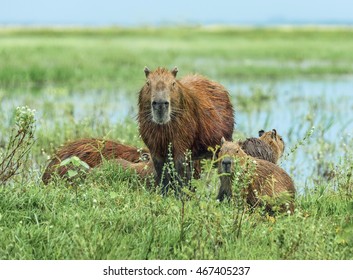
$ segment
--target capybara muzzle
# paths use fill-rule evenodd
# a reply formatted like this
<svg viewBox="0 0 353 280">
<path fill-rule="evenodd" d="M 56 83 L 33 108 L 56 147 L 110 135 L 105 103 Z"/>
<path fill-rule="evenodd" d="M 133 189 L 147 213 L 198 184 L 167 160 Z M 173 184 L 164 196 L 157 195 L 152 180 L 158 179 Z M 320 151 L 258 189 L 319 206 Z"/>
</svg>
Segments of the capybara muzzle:
<svg viewBox="0 0 353 280">
<path fill-rule="evenodd" d="M 153 101 L 152 104 L 152 111 L 153 121 L 159 124 L 163 124 L 167 123 L 170 119 L 169 110 L 169 102 L 167 101 L 162 100 L 160 101 Z"/>
<path fill-rule="evenodd" d="M 222 159 L 221 164 L 223 174 L 224 173 L 231 173 L 231 171 L 232 159 L 229 157 L 225 157 L 227 158 Z"/>
</svg>

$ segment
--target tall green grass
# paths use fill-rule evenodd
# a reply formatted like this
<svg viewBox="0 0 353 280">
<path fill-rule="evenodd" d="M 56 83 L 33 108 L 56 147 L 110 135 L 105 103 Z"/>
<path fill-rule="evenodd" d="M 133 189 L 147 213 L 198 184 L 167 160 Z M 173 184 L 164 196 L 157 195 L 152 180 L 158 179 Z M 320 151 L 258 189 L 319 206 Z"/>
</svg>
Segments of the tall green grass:
<svg viewBox="0 0 353 280">
<path fill-rule="evenodd" d="M 89 176 L 84 184 L 75 189 L 60 182 L 53 183 L 46 187 L 33 183 L 13 188 L 1 188 L 0 205 L 0 229 L 1 233 L 0 254 L 1 259 L 351 259 L 353 251 L 352 235 L 353 225 L 352 215 L 353 211 L 351 198 L 342 192 L 335 192 L 322 185 L 312 190 L 307 190 L 296 199 L 297 211 L 291 216 L 268 217 L 259 211 L 252 213 L 246 212 L 240 225 L 234 221 L 237 209 L 228 203 L 220 203 L 215 200 L 217 186 L 211 185 L 207 188 L 199 188 L 192 198 L 184 202 L 172 196 L 164 197 L 137 184 L 133 173 L 128 176 L 115 166 L 106 163 L 102 169 Z"/>
</svg>

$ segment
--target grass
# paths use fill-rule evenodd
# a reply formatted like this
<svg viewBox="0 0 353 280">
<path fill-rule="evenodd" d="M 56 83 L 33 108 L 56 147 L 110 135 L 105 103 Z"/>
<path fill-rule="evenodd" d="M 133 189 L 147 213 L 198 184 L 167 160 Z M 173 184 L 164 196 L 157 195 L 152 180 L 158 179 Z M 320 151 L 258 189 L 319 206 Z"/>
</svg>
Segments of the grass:
<svg viewBox="0 0 353 280">
<path fill-rule="evenodd" d="M 57 136 L 51 132 L 62 129 L 56 126 L 45 138 L 44 131 L 39 130 L 36 144 L 33 148 L 31 159 L 39 165 L 39 169 L 32 166 L 20 176 L 15 177 L 12 183 L 0 188 L 0 231 L 2 237 L 0 243 L 0 259 L 7 259 L 351 259 L 353 251 L 353 222 L 352 185 L 350 177 L 353 165 L 350 148 L 347 152 L 347 158 L 336 167 L 337 175 L 333 180 L 322 180 L 315 184 L 315 188 L 306 188 L 302 185 L 297 185 L 299 193 L 296 199 L 296 212 L 293 216 L 282 215 L 275 217 L 269 217 L 259 210 L 254 213 L 246 212 L 240 227 L 238 221 L 238 209 L 230 203 L 220 203 L 215 200 L 217 194 L 219 182 L 214 170 L 209 172 L 211 163 L 207 161 L 202 179 L 192 183 L 197 187 L 197 193 L 185 202 L 172 196 L 163 197 L 157 192 L 149 190 L 134 174 L 124 172 L 118 167 L 108 162 L 88 175 L 85 180 L 73 186 L 60 180 L 54 181 L 46 187 L 40 180 L 42 170 L 45 166 L 45 156 L 39 152 L 49 144 L 43 139 L 52 139 Z M 137 135 L 136 124 L 127 122 L 112 129 L 112 138 L 118 139 L 118 132 L 127 131 L 126 138 L 138 145 L 140 140 L 129 135 Z M 83 133 L 92 134 L 96 133 L 92 127 Z M 70 130 L 76 131 L 76 126 L 71 124 Z"/>
<path fill-rule="evenodd" d="M 116 167 L 106 164 L 102 170 L 91 176 L 85 184 L 79 187 L 77 195 L 73 188 L 65 186 L 61 182 L 54 183 L 45 188 L 36 184 L 1 189 L 0 203 L 1 215 L 1 240 L 0 255 L 1 259 L 351 259 L 353 251 L 352 235 L 353 223 L 352 216 L 353 212 L 351 200 L 342 193 L 325 190 L 325 186 L 319 186 L 313 191 L 307 191 L 297 199 L 297 210 L 293 216 L 267 217 L 258 212 L 245 214 L 239 236 L 236 234 L 238 230 L 234 220 L 235 208 L 226 203 L 219 204 L 215 201 L 216 189 L 198 190 L 194 198 L 184 203 L 172 196 L 164 198 L 157 194 L 135 186 L 133 176 L 126 176 Z"/>
<path fill-rule="evenodd" d="M 200 180 L 192 182 L 198 191 L 185 201 L 172 196 L 162 197 L 158 192 L 150 190 L 133 175 L 108 162 L 88 175 L 85 180 L 73 186 L 58 179 L 45 187 L 40 179 L 48 158 L 59 145 L 71 139 L 86 137 L 103 137 L 119 140 L 139 147 L 143 146 L 134 117 L 136 110 L 127 108 L 136 101 L 136 93 L 144 81 L 143 68 L 146 64 L 151 68 L 161 65 L 171 67 L 178 65 L 181 76 L 190 72 L 198 72 L 228 84 L 245 80 L 258 82 L 278 79 L 336 76 L 353 73 L 351 50 L 353 46 L 353 29 L 284 28 L 260 29 L 182 27 L 157 29 L 149 28 L 127 29 L 114 28 L 96 29 L 30 29 L 4 28 L 0 30 L 0 100 L 2 107 L 0 114 L 0 160 L 15 122 L 14 108 L 17 101 L 37 110 L 35 142 L 20 174 L 0 188 L 0 259 L 353 259 L 353 192 L 351 178 L 353 167 L 352 154 L 353 138 L 346 134 L 330 139 L 325 132 L 338 122 L 339 105 L 319 98 L 307 98 L 303 113 L 298 114 L 299 100 L 288 101 L 288 110 L 294 113 L 294 122 L 280 132 L 288 141 L 293 150 L 283 161 L 289 164 L 287 171 L 292 175 L 297 173 L 298 151 L 308 154 L 315 173 L 306 175 L 311 184 L 295 182 L 298 191 L 295 215 L 266 216 L 262 211 L 246 212 L 240 224 L 238 208 L 230 203 L 220 203 L 215 200 L 219 183 L 216 172 L 210 171 L 211 162 L 205 162 L 206 171 Z M 282 98 L 275 88 L 263 86 L 251 87 L 250 94 L 237 92 L 233 97 L 238 119 L 236 136 L 246 137 L 245 131 L 252 131 L 256 135 L 257 125 L 264 125 L 269 129 L 274 125 L 271 112 Z M 314 124 L 316 129 L 310 139 L 299 141 Z M 314 112 L 325 111 L 327 118 L 319 118 Z M 115 120 L 126 109 L 128 117 Z M 332 160 L 331 154 L 342 154 L 339 160 Z M 266 116 L 249 114 L 256 112 L 269 112 Z"/>
<path fill-rule="evenodd" d="M 151 68 L 162 65 L 168 67 L 179 66 L 181 75 L 195 71 L 224 80 L 240 80 L 256 78 L 271 79 L 301 76 L 312 76 L 353 74 L 351 50 L 353 46 L 353 33 L 352 29 L 282 28 L 265 29 L 217 28 L 186 28 L 135 28 L 127 29 L 113 28 L 91 29 L 23 29 L 9 28 L 0 30 L 0 58 L 2 65 L 0 72 L 0 86 L 5 89 L 23 87 L 42 88 L 52 84 L 78 89 L 107 88 L 119 88 L 136 89 L 133 85 L 143 80 L 142 69 L 146 64 Z"/>
</svg>

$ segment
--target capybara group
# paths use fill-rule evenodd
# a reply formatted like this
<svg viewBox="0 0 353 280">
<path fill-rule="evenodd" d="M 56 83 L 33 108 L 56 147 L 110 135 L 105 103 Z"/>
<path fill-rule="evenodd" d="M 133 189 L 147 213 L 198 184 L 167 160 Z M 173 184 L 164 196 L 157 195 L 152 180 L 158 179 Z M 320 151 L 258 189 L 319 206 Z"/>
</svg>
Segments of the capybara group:
<svg viewBox="0 0 353 280">
<path fill-rule="evenodd" d="M 276 164 L 284 151 L 284 141 L 274 128 L 266 133 L 263 129 L 259 131 L 259 138 L 249 138 L 243 141 L 232 142 L 232 138 L 235 122 L 234 112 L 227 89 L 220 84 L 200 75 L 194 74 L 187 75 L 180 79 L 176 79 L 178 71 L 176 67 L 172 70 L 160 67 L 152 71 L 145 67 L 146 82 L 139 91 L 138 102 L 138 113 L 137 117 L 140 136 L 148 149 L 139 150 L 135 147 L 123 144 L 116 141 L 91 138 L 79 139 L 66 144 L 58 150 L 48 165 L 42 177 L 43 181 L 46 185 L 55 173 L 63 177 L 68 171 L 69 167 L 59 165 L 63 160 L 75 156 L 88 164 L 91 169 L 98 166 L 105 160 L 113 160 L 125 170 L 133 170 L 140 178 L 145 179 L 153 176 L 155 184 L 161 187 L 162 193 L 166 194 L 171 186 L 175 190 L 182 186 L 191 186 L 191 177 L 199 178 L 201 171 L 200 160 L 214 156 L 218 156 L 218 172 L 220 176 L 221 185 L 217 197 L 220 201 L 233 196 L 233 188 L 236 184 L 235 180 L 243 186 L 238 190 L 250 206 L 264 205 L 270 212 L 276 199 L 280 197 L 281 209 L 294 210 L 294 199 L 296 191 L 292 180 L 288 174 Z M 220 150 L 215 149 L 221 144 Z"/>
<path fill-rule="evenodd" d="M 275 129 L 271 129 L 273 130 L 265 133 L 263 129 L 259 131 L 259 138 L 247 138 L 246 140 L 238 142 L 243 151 L 248 155 L 252 157 L 269 161 L 276 164 L 278 160 L 282 155 L 284 150 L 284 142 L 282 138 Z"/>
<path fill-rule="evenodd" d="M 138 105 L 138 114 L 139 132 L 144 142 L 150 151 L 156 173 L 156 184 L 162 184 L 162 193 L 166 192 L 172 180 L 171 176 L 164 167 L 168 160 L 168 150 L 172 155 L 172 160 L 179 178 L 179 183 L 183 184 L 185 178 L 188 183 L 191 177 L 191 167 L 185 163 L 185 154 L 189 149 L 193 161 L 213 155 L 207 148 L 219 145 L 222 136 L 231 141 L 234 127 L 234 113 L 228 92 L 223 86 L 200 75 L 188 75 L 179 80 L 175 79 L 179 69 L 175 68 L 171 71 L 161 67 L 151 72 L 146 66 L 145 70 L 146 82 L 139 92 Z"/>
<path fill-rule="evenodd" d="M 222 138 L 222 145 L 219 154 L 219 164 L 218 171 L 220 174 L 220 178 L 221 184 L 217 198 L 221 201 L 226 197 L 231 198 L 233 194 L 232 188 L 233 186 L 233 180 L 237 177 L 240 183 L 247 184 L 244 189 L 244 193 L 247 203 L 252 206 L 256 206 L 261 204 L 261 197 L 266 196 L 273 198 L 287 196 L 288 208 L 292 213 L 294 209 L 293 201 L 295 196 L 295 189 L 294 184 L 291 178 L 283 169 L 269 161 L 254 158 L 248 155 L 243 151 L 238 143 L 234 142 L 230 142 Z M 266 205 L 266 209 L 271 209 L 271 205 Z M 281 205 L 282 210 L 286 209 L 285 205 Z M 244 180 L 248 177 L 248 181 Z"/>
<path fill-rule="evenodd" d="M 68 169 L 66 166 L 60 166 L 61 162 L 69 157 L 76 156 L 81 160 L 87 163 L 89 167 L 93 168 L 101 164 L 103 160 L 119 159 L 123 159 L 133 163 L 137 163 L 141 161 L 145 161 L 147 156 L 149 159 L 149 151 L 146 149 L 139 150 L 138 148 L 120 143 L 116 141 L 91 138 L 83 138 L 85 139 L 80 139 L 67 143 L 58 150 L 52 158 L 45 171 L 42 177 L 43 182 L 47 185 L 53 174 L 58 174 L 59 176 L 63 176 L 67 173 Z"/>
</svg>

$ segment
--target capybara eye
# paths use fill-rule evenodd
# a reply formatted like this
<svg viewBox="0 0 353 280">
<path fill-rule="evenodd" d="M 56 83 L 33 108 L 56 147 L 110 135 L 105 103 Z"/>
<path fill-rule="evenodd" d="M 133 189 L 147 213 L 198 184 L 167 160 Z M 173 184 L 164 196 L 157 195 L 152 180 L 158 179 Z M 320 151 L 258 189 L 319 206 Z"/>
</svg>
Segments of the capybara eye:
<svg viewBox="0 0 353 280">
<path fill-rule="evenodd" d="M 173 88 L 176 84 L 176 83 L 175 80 L 172 84 Z"/>
<path fill-rule="evenodd" d="M 150 81 L 147 81 L 146 84 L 148 87 L 150 85 Z"/>
</svg>

